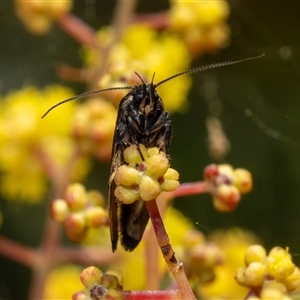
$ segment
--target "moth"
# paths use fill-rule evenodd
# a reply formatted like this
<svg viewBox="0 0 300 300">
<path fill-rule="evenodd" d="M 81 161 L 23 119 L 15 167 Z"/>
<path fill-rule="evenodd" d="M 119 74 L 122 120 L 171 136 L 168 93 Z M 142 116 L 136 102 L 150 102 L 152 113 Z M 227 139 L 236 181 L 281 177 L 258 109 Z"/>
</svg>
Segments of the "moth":
<svg viewBox="0 0 300 300">
<path fill-rule="evenodd" d="M 80 98 L 84 98 L 93 94 L 120 89 L 127 89 L 131 91 L 122 99 L 119 105 L 112 147 L 111 168 L 108 186 L 108 205 L 112 251 L 116 251 L 119 238 L 122 246 L 126 251 L 131 251 L 135 249 L 141 240 L 149 219 L 149 215 L 144 201 L 141 199 L 131 204 L 123 204 L 115 197 L 114 193 L 116 186 L 114 180 L 114 176 L 118 168 L 125 163 L 123 153 L 126 148 L 132 145 L 136 145 L 143 161 L 144 159 L 138 145 L 143 144 L 146 148 L 151 147 L 157 147 L 169 157 L 169 149 L 173 132 L 171 119 L 169 114 L 164 108 L 164 103 L 157 91 L 159 86 L 179 76 L 187 74 L 192 74 L 206 70 L 236 64 L 245 61 L 262 57 L 265 54 L 258 54 L 250 57 L 202 66 L 178 73 L 157 83 L 153 83 L 154 74 L 151 83 L 145 83 L 141 77 L 137 74 L 141 82 L 135 86 L 115 87 L 87 92 L 62 101 L 51 107 L 42 117 L 43 118 L 54 108 L 66 102 Z"/>
</svg>

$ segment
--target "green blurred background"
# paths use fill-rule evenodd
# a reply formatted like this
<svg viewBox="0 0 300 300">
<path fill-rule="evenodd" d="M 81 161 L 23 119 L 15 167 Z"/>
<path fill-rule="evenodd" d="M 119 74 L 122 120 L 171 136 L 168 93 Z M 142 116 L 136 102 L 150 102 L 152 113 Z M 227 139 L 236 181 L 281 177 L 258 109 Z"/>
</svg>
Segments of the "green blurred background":
<svg viewBox="0 0 300 300">
<path fill-rule="evenodd" d="M 181 182 L 201 180 L 203 167 L 214 162 L 208 155 L 205 121 L 208 114 L 208 109 L 203 87 L 210 82 L 217 84 L 218 97 L 222 103 L 223 109 L 221 117 L 225 131 L 231 143 L 231 151 L 222 162 L 230 163 L 235 167 L 242 167 L 251 171 L 254 179 L 254 190 L 244 197 L 235 212 L 223 215 L 214 210 L 209 196 L 197 196 L 176 199 L 173 204 L 191 219 L 197 228 L 207 234 L 216 229 L 237 226 L 251 230 L 257 234 L 268 249 L 274 246 L 289 246 L 295 262 L 299 265 L 300 239 L 298 232 L 300 228 L 300 142 L 299 134 L 300 126 L 300 32 L 299 3 L 295 1 L 262 1 L 229 1 L 231 9 L 229 24 L 231 31 L 230 45 L 216 54 L 206 54 L 192 64 L 199 65 L 243 57 L 262 52 L 267 53 L 264 58 L 241 64 L 194 75 L 194 86 L 189 96 L 190 104 L 189 110 L 183 114 L 177 113 L 172 116 L 174 127 L 174 138 L 171 146 L 172 164 L 174 168 L 180 171 Z M 64 82 L 58 78 L 55 72 L 55 65 L 61 62 L 79 68 L 83 65 L 80 53 L 80 45 L 55 25 L 48 35 L 40 37 L 29 34 L 14 14 L 13 1 L 0 1 L 0 89 L 2 97 L 8 92 L 32 84 L 42 87 L 51 83 L 58 83 L 70 86 L 78 93 L 84 91 L 84 85 Z M 47 212 L 46 203 L 34 206 L 10 203 L 0 198 L 0 208 L 4 216 L 4 221 L 0 230 L 2 235 L 29 246 L 38 246 L 43 228 L 43 221 Z M 0 297 L 5 294 L 7 299 L 25 299 L 30 279 L 30 270 L 0 256 Z M 74 1 L 73 13 L 96 29 L 111 22 L 115 1 L 90 1 Z M 97 188 L 105 192 L 110 166 L 96 163 L 86 183 L 87 188 Z M 168 1 L 139 1 L 138 12 L 154 12 L 168 8 Z M 246 117 L 245 110 L 252 111 L 252 118 Z"/>
</svg>

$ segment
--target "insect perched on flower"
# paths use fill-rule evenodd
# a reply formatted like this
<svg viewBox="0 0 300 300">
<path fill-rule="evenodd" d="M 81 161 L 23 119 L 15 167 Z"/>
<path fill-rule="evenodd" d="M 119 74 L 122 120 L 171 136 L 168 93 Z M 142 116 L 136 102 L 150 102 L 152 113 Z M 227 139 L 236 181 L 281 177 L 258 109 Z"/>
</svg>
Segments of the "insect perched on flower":
<svg viewBox="0 0 300 300">
<path fill-rule="evenodd" d="M 66 102 L 77 99 L 86 97 L 93 94 L 115 90 L 127 89 L 131 91 L 120 101 L 113 140 L 111 164 L 111 170 L 109 180 L 109 185 L 108 202 L 112 250 L 116 251 L 119 235 L 121 239 L 121 244 L 125 250 L 130 251 L 134 250 L 139 243 L 142 237 L 149 219 L 149 215 L 143 199 L 139 199 L 129 204 L 122 203 L 115 195 L 116 184 L 114 179 L 117 169 L 121 166 L 127 164 L 124 158 L 124 150 L 134 144 L 138 150 L 141 160 L 145 160 L 139 145 L 144 145 L 146 148 L 151 147 L 156 147 L 169 158 L 169 148 L 172 136 L 172 123 L 169 113 L 165 111 L 163 102 L 157 92 L 157 88 L 164 83 L 177 77 L 186 74 L 191 74 L 210 69 L 236 64 L 245 61 L 262 57 L 264 53 L 246 58 L 197 67 L 174 75 L 157 83 L 153 83 L 154 75 L 150 83 L 145 83 L 141 77 L 137 74 L 141 81 L 141 84 L 135 86 L 115 87 L 87 92 L 71 98 L 62 101 L 51 107 L 42 117 L 43 118 L 54 108 Z"/>
</svg>

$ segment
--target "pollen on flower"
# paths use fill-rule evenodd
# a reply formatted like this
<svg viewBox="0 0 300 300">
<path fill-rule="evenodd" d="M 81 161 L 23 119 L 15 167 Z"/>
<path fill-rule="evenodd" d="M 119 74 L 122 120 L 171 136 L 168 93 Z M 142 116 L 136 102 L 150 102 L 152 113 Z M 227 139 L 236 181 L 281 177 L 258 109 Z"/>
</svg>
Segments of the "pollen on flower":
<svg viewBox="0 0 300 300">
<path fill-rule="evenodd" d="M 75 112 L 72 127 L 73 135 L 77 142 L 82 152 L 94 155 L 98 159 L 104 161 L 109 159 L 111 154 L 111 148 L 117 114 L 116 108 L 109 102 L 101 98 L 93 98 L 78 107 L 78 108 Z"/>
<path fill-rule="evenodd" d="M 254 245 L 247 248 L 245 257 L 246 267 L 240 268 L 235 278 L 239 284 L 253 288 L 260 288 L 260 299 L 266 299 L 275 295 L 282 299 L 288 297 L 288 293 L 297 289 L 300 285 L 300 273 L 299 268 L 296 267 L 292 261 L 291 256 L 288 251 L 280 247 L 274 247 L 266 256 L 266 251 L 260 245 Z"/>
<path fill-rule="evenodd" d="M 229 34 L 229 28 L 226 22 L 229 15 L 229 6 L 227 2 L 223 0 L 221 1 L 216 1 L 210 0 L 208 1 L 171 1 L 171 8 L 169 13 L 170 19 L 170 29 L 180 35 L 190 51 L 194 55 L 198 55 L 204 52 L 212 52 L 227 45 Z"/>
<path fill-rule="evenodd" d="M 19 17 L 27 29 L 32 33 L 40 35 L 45 34 L 49 31 L 52 25 L 53 21 L 62 15 L 70 11 L 72 7 L 72 0 L 58 1 L 41 1 L 37 0 L 25 1 L 15 0 L 15 8 L 17 16 Z"/>
<path fill-rule="evenodd" d="M 127 165 L 122 165 L 115 171 L 114 180 L 117 186 L 114 193 L 118 200 L 125 204 L 129 204 L 140 199 L 147 201 L 156 199 L 162 191 L 174 191 L 179 185 L 178 180 L 179 176 L 178 172 L 170 168 L 169 162 L 165 154 L 155 147 L 146 149 L 144 145 L 140 144 L 138 149 L 134 144 L 124 150 L 124 159 Z"/>
<path fill-rule="evenodd" d="M 141 83 L 135 72 L 139 74 L 145 82 L 149 82 L 155 73 L 154 83 L 163 80 L 170 76 L 188 69 L 190 65 L 190 57 L 185 46 L 180 38 L 170 34 L 160 33 L 150 27 L 139 25 L 130 25 L 124 30 L 123 39 L 112 47 L 108 60 L 108 73 L 99 79 L 99 88 L 105 88 L 117 86 L 133 86 Z M 187 75 L 178 80 L 169 81 L 166 87 L 162 85 L 159 90 L 159 94 L 163 98 L 166 109 L 171 112 L 182 110 L 186 106 L 187 102 L 186 97 L 191 85 L 191 77 Z M 116 90 L 110 92 L 105 95 L 111 102 L 118 105 L 120 101 L 129 91 Z M 86 49 L 86 61 L 89 66 L 93 66 L 95 62 L 102 59 L 94 50 Z M 112 37 L 111 29 L 102 29 L 98 34 L 101 44 L 105 45 L 111 41 Z"/>
<path fill-rule="evenodd" d="M 62 86 L 54 85 L 41 90 L 33 86 L 24 88 L 20 91 L 12 92 L 3 98 L 0 114 L 0 161 L 2 173 L 1 187 L 0 188 L 6 199 L 16 199 L 33 203 L 41 201 L 47 189 L 47 179 L 57 180 L 56 175 L 52 170 L 60 170 L 73 158 L 73 166 L 79 167 L 71 170 L 70 175 L 74 179 L 80 180 L 85 176 L 88 169 L 88 162 L 86 158 L 79 156 L 74 159 L 74 153 L 77 149 L 73 139 L 70 135 L 71 131 L 71 120 L 76 103 L 71 103 L 62 110 L 58 109 L 41 121 L 41 117 L 48 108 L 57 103 L 58 99 L 65 99 L 73 96 L 72 91 Z"/>
<path fill-rule="evenodd" d="M 107 211 L 103 208 L 104 198 L 100 193 L 94 190 L 87 192 L 83 185 L 76 183 L 68 186 L 65 193 L 65 199 L 55 199 L 51 205 L 51 215 L 55 221 L 63 223 L 69 238 L 75 242 L 81 242 L 87 235 L 89 230 L 93 228 L 98 228 L 107 224 L 108 220 Z"/>
</svg>

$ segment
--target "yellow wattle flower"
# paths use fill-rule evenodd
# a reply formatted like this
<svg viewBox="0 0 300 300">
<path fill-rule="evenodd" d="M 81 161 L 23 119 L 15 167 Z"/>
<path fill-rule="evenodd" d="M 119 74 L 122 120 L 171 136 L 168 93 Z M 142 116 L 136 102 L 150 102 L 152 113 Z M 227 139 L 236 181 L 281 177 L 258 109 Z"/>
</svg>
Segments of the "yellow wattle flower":
<svg viewBox="0 0 300 300">
<path fill-rule="evenodd" d="M 6 198 L 11 199 L 27 201 L 29 203 L 34 203 L 40 201 L 46 191 L 47 185 L 47 180 L 50 175 L 49 165 L 58 169 L 64 168 L 65 164 L 70 160 L 76 148 L 71 133 L 71 122 L 76 102 L 71 103 L 55 110 L 45 118 L 41 120 L 41 117 L 47 109 L 60 100 L 66 99 L 74 95 L 71 90 L 61 86 L 53 85 L 41 90 L 33 86 L 23 88 L 22 90 L 10 93 L 4 97 L 1 104 L 0 117 L 0 165 L 1 175 L 0 190 Z M 75 161 L 73 175 L 78 178 L 84 176 L 88 168 L 87 162 L 83 158 Z M 75 170 L 80 170 L 77 175 Z M 79 163 L 80 168 L 77 168 Z"/>
</svg>

